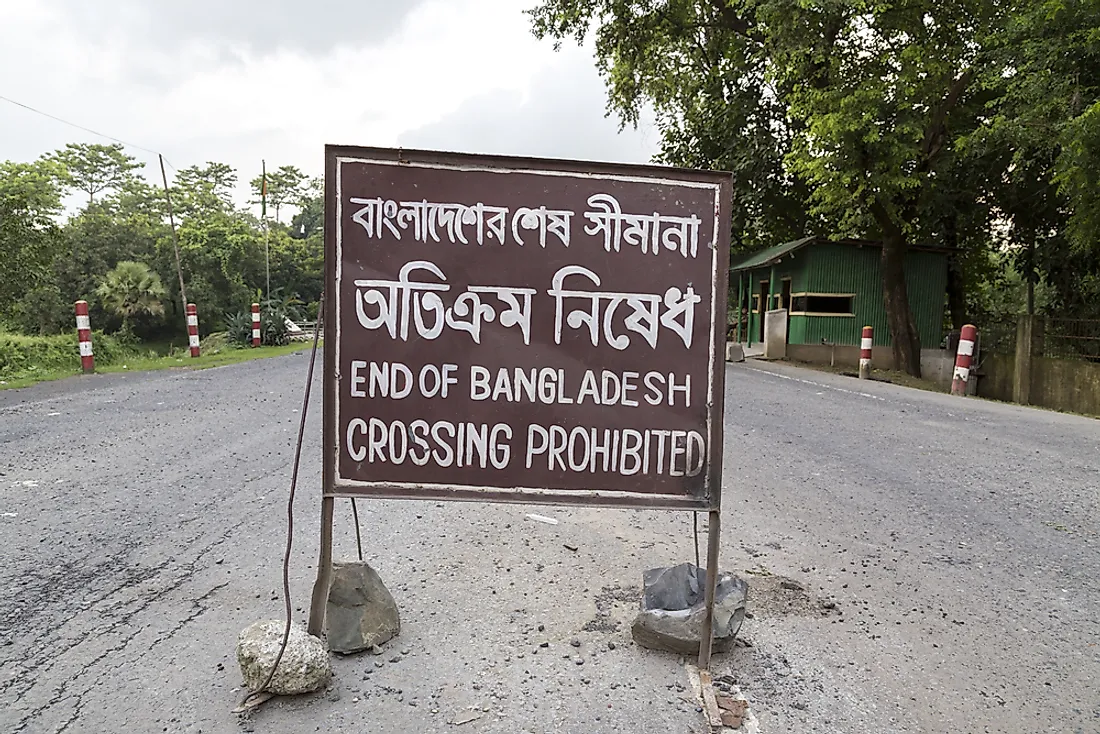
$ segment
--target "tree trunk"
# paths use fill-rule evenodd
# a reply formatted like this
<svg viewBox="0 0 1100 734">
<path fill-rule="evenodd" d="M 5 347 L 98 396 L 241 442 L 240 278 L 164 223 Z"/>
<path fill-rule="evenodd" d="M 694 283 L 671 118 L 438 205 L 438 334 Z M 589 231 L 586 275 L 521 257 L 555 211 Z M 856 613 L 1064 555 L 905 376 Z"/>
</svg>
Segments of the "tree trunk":
<svg viewBox="0 0 1100 734">
<path fill-rule="evenodd" d="M 921 377 L 920 352 L 920 338 L 910 306 L 907 291 L 904 267 L 904 261 L 907 248 L 904 236 L 899 233 L 884 240 L 881 261 L 885 309 L 892 339 L 892 345 L 895 367 L 915 377 Z"/>
</svg>

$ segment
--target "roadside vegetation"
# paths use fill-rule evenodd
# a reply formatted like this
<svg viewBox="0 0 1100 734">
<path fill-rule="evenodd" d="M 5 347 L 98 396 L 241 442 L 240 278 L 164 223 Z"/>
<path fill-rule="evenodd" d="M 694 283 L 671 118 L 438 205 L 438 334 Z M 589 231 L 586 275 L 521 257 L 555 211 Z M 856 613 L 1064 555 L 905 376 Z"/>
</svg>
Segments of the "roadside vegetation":
<svg viewBox="0 0 1100 734">
<path fill-rule="evenodd" d="M 124 146 L 79 143 L 46 154 L 31 162 L 0 161 L 0 384 L 5 388 L 78 373 L 80 366 L 73 305 L 78 299 L 88 301 L 97 371 L 184 366 L 210 366 L 276 353 L 290 341 L 285 320 L 314 319 L 322 285 L 321 185 L 287 165 L 250 181 L 251 204 L 261 204 L 261 217 L 233 202 L 239 174 L 230 166 L 214 161 L 176 171 L 167 192 L 148 183 L 141 173 L 144 165 L 125 152 Z M 188 356 L 184 299 L 197 305 L 204 354 L 197 360 Z M 262 349 L 234 349 L 251 345 L 251 303 L 261 303 Z M 174 236 L 169 217 L 169 201 L 177 230 Z M 268 254 L 270 258 L 270 292 L 268 288 Z"/>
</svg>

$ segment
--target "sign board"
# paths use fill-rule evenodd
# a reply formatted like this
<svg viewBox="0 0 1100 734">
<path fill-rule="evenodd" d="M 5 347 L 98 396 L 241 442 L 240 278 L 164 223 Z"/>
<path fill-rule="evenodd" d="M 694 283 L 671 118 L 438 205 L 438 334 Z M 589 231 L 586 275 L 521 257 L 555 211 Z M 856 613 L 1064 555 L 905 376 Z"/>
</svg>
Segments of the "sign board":
<svg viewBox="0 0 1100 734">
<path fill-rule="evenodd" d="M 451 499 L 716 510 L 720 500 L 724 360 L 731 181 L 728 174 L 663 168 L 329 146 L 326 150 L 326 278 L 324 316 L 325 496 Z"/>
</svg>

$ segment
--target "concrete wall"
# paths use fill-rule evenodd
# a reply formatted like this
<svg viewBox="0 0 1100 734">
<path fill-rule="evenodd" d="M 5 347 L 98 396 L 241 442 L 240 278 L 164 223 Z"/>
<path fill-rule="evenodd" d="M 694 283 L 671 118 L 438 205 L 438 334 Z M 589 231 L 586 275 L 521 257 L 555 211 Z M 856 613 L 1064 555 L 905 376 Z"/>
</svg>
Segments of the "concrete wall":
<svg viewBox="0 0 1100 734">
<path fill-rule="evenodd" d="M 1032 357 L 1031 366 L 1029 404 L 1046 408 L 1100 416 L 1100 364 L 1079 360 Z M 1013 385 L 1016 375 L 1016 362 L 1013 356 L 995 354 L 984 357 L 978 387 L 980 396 L 1009 402 L 1013 401 Z"/>
<path fill-rule="evenodd" d="M 981 364 L 978 381 L 978 394 L 983 397 L 1009 402 L 1013 402 L 1013 389 L 1015 373 L 1015 358 L 1011 355 L 987 353 L 981 356 Z"/>
<path fill-rule="evenodd" d="M 765 312 L 765 330 L 764 359 L 784 359 L 787 355 L 787 309 L 776 309 Z"/>
<path fill-rule="evenodd" d="M 1079 360 L 1057 359 L 1041 357 L 1033 357 L 1032 366 L 1030 404 L 1055 409 L 1095 415 L 1100 415 L 1100 364 Z"/>
</svg>

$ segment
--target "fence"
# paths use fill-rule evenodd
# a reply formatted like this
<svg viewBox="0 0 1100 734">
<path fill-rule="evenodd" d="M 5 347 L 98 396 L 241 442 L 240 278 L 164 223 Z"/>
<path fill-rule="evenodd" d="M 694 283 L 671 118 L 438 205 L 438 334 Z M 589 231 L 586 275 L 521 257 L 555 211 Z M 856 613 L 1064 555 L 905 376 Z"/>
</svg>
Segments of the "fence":
<svg viewBox="0 0 1100 734">
<path fill-rule="evenodd" d="M 978 387 L 979 395 L 1002 400 L 1100 416 L 1100 320 L 1052 318 L 1040 316 L 1019 316 L 1016 338 L 1005 334 L 1001 323 L 987 324 Z M 1010 344 L 1016 347 L 1011 354 L 1007 351 Z"/>
<path fill-rule="evenodd" d="M 1100 362 L 1100 319 L 1085 319 L 1051 318 L 1046 321 L 1043 339 L 1043 356 L 1064 359 L 1082 359 L 1094 362 Z"/>
</svg>

